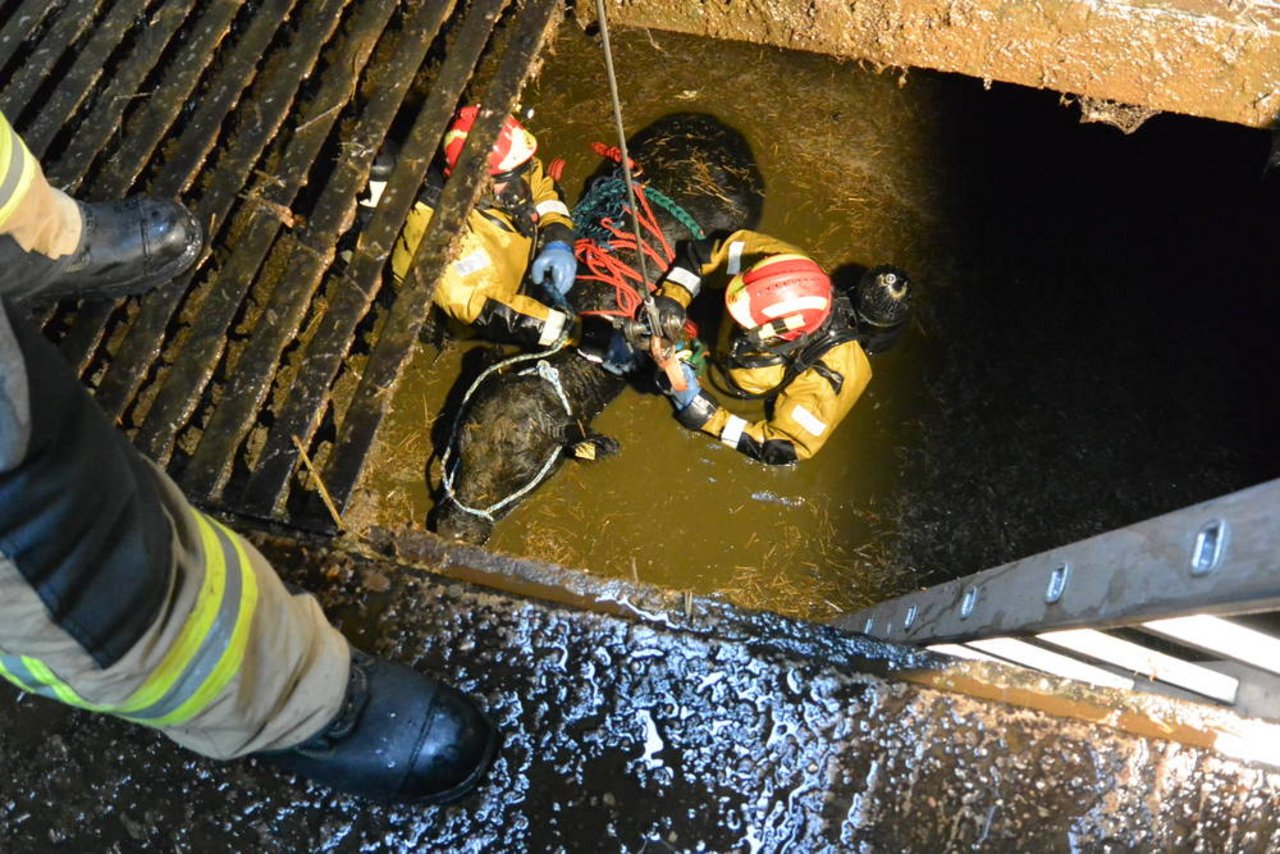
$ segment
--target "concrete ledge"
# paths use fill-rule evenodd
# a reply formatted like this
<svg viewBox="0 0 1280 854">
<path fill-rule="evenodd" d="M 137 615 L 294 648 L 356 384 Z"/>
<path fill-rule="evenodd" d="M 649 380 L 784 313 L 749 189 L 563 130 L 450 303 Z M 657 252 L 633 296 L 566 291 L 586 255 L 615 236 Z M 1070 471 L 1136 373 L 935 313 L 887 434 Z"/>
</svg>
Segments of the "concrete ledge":
<svg viewBox="0 0 1280 854">
<path fill-rule="evenodd" d="M 1271 0 L 1130 0 L 876 0 L 872 2 L 838 2 L 834 0 L 613 0 L 607 6 L 610 23 L 767 44 L 867 61 L 882 66 L 921 67 L 1069 93 L 1090 101 L 1106 101 L 1204 117 L 1256 127 L 1271 127 L 1280 117 L 1280 4 Z M 595 3 L 580 3 L 578 15 L 583 23 L 594 20 Z"/>
<path fill-rule="evenodd" d="M 1086 689 L 976 665 L 944 670 L 942 658 L 775 616 L 736 612 L 727 605 L 473 550 L 458 550 L 432 538 L 393 537 L 374 544 L 377 554 L 351 554 L 286 539 L 260 542 L 287 579 L 317 591 L 327 611 L 359 645 L 445 677 L 484 704 L 506 733 L 499 757 L 480 792 L 454 807 L 419 809 L 363 803 L 281 777 L 251 760 L 218 764 L 188 755 L 149 731 L 0 687 L 0 758 L 7 780 L 0 806 L 0 850 L 296 851 L 300 850 L 509 851 L 854 851 L 1185 849 L 1274 850 L 1280 843 L 1280 817 L 1258 806 L 1280 798 L 1280 773 L 1223 755 L 1174 722 L 1202 730 L 1186 706 L 1165 725 L 1135 736 L 1126 716 Z M 454 580 L 464 570 L 512 578 L 540 598 L 525 598 Z M 598 602 L 601 610 L 557 605 L 540 597 L 562 584 L 574 604 Z"/>
</svg>

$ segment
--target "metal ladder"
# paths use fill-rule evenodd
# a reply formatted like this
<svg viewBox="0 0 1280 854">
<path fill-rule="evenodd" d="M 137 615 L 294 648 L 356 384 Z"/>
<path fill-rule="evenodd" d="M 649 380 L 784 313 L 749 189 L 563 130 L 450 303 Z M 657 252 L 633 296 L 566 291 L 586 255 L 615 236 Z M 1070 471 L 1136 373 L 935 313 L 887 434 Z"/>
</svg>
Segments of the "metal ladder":
<svg viewBox="0 0 1280 854">
<path fill-rule="evenodd" d="M 1230 707 L 1242 716 L 1280 720 L 1280 478 L 1177 511 L 898 598 L 837 619 L 837 626 L 884 640 L 913 644 L 958 657 L 1009 663 L 1106 687 L 1153 692 Z"/>
</svg>

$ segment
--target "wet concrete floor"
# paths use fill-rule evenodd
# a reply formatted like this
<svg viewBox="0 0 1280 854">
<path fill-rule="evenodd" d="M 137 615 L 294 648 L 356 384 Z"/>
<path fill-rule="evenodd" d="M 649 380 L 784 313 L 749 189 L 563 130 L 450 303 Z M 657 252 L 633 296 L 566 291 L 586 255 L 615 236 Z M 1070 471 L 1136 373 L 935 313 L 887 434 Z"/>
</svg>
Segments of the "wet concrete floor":
<svg viewBox="0 0 1280 854">
<path fill-rule="evenodd" d="M 741 851 L 1272 851 L 1280 845 L 1280 773 L 1188 747 L 914 686 L 892 676 L 905 665 L 937 666 L 929 657 L 773 616 L 738 612 L 712 601 L 695 600 L 686 608 L 667 593 L 613 581 L 579 579 L 577 585 L 616 615 L 501 595 L 387 561 L 268 547 L 287 579 L 324 590 L 325 607 L 361 645 L 447 677 L 487 706 L 506 734 L 492 774 L 474 798 L 446 808 L 410 808 L 360 803 L 282 776 L 251 761 L 216 763 L 187 754 L 154 733 L 5 689 L 0 692 L 0 850 L 187 851 Z"/>
</svg>

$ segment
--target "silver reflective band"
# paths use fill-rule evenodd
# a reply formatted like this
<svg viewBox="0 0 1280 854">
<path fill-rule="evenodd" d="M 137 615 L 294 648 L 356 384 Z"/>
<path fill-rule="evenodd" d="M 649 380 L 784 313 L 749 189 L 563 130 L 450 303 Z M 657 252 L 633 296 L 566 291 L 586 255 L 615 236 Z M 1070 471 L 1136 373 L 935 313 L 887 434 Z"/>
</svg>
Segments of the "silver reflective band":
<svg viewBox="0 0 1280 854">
<path fill-rule="evenodd" d="M 559 214 L 566 217 L 570 217 L 570 212 L 566 205 L 561 201 L 556 199 L 552 199 L 540 203 L 534 208 L 540 217 L 550 214 Z"/>
<path fill-rule="evenodd" d="M 728 252 L 728 258 L 726 268 L 727 273 L 731 276 L 739 274 L 741 271 L 742 255 L 745 248 L 745 242 L 741 241 L 735 241 L 730 244 Z"/>
<path fill-rule="evenodd" d="M 0 183 L 0 208 L 7 206 L 19 188 L 26 165 L 25 159 L 27 155 L 24 145 L 14 132 L 10 131 L 11 137 L 11 148 L 8 169 Z"/>
<path fill-rule="evenodd" d="M 181 675 L 162 698 L 140 710 L 127 713 L 128 718 L 143 721 L 161 718 L 171 714 L 192 697 L 204 685 L 231 645 L 233 633 L 239 621 L 243 595 L 244 573 L 249 570 L 241 564 L 237 550 L 224 531 L 216 526 L 211 526 L 226 565 L 225 585 L 217 613 L 198 650 L 187 663 Z"/>
<path fill-rule="evenodd" d="M 741 417 L 734 415 L 730 415 L 720 435 L 720 441 L 726 445 L 736 449 L 740 439 L 744 431 L 747 426 L 747 422 Z"/>
<path fill-rule="evenodd" d="M 803 406 L 796 404 L 792 410 L 792 417 L 798 424 L 808 432 L 815 437 L 821 437 L 827 428 L 827 424 L 820 419 Z"/>
<path fill-rule="evenodd" d="M 667 272 L 665 279 L 678 285 L 688 291 L 691 295 L 696 297 L 700 291 L 702 281 L 701 276 L 693 272 L 682 267 L 676 266 Z"/>
<path fill-rule="evenodd" d="M 551 309 L 544 323 L 541 335 L 538 341 L 539 346 L 549 346 L 558 341 L 565 325 L 567 317 L 562 311 Z"/>
</svg>

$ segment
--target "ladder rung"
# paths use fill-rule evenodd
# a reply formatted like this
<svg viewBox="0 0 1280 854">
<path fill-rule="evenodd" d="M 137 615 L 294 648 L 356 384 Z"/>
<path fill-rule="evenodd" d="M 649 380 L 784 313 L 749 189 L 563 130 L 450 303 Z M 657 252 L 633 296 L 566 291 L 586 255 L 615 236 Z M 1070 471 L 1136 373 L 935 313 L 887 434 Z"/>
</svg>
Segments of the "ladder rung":
<svg viewBox="0 0 1280 854">
<path fill-rule="evenodd" d="M 1236 678 L 1114 636 L 1090 629 L 1044 632 L 1036 637 L 1040 640 L 1136 673 L 1155 681 L 1161 681 L 1228 704 L 1235 703 L 1239 682 Z"/>
</svg>

